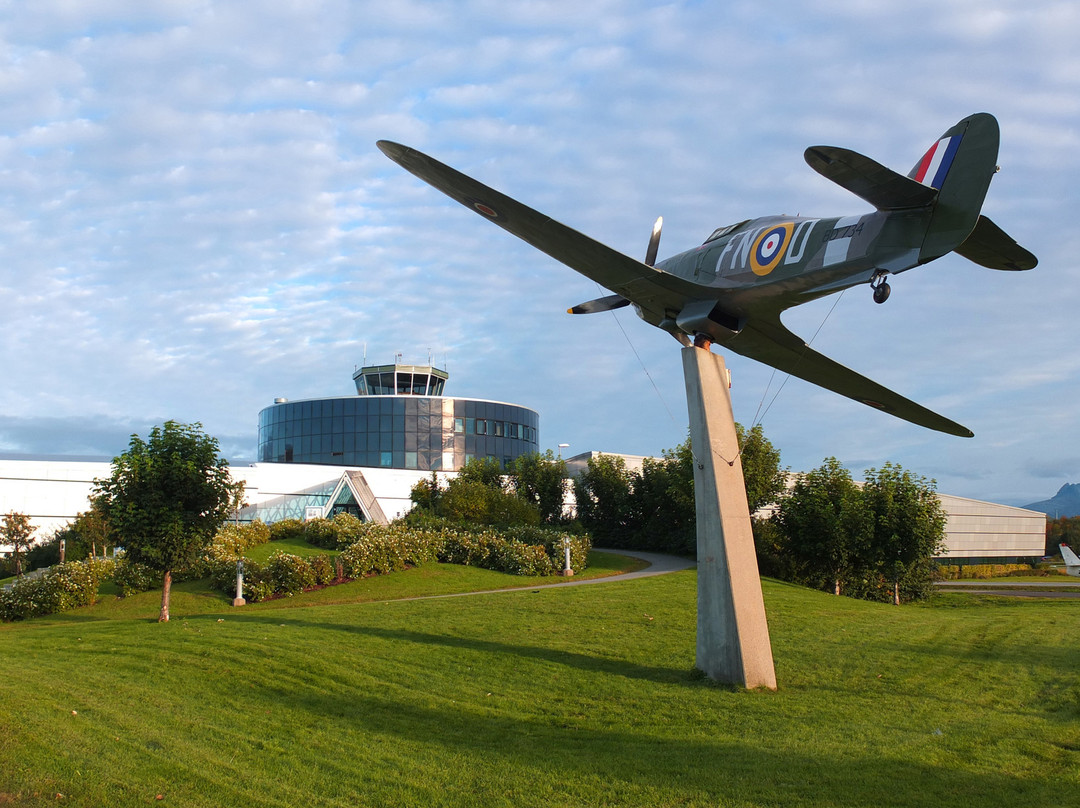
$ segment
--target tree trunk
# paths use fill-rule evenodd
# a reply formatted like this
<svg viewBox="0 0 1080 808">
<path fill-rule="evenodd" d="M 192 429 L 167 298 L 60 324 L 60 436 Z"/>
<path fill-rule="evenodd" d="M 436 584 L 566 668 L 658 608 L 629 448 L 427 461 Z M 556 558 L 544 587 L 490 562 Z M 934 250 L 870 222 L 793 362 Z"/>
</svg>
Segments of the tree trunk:
<svg viewBox="0 0 1080 808">
<path fill-rule="evenodd" d="M 893 604 L 899 606 L 900 604 L 899 581 L 895 579 L 893 590 Z"/>
<path fill-rule="evenodd" d="M 159 615 L 158 622 L 169 622 L 169 601 L 172 581 L 171 570 L 166 570 L 164 574 L 161 610 Z"/>
<path fill-rule="evenodd" d="M 834 595 L 839 596 L 841 593 L 841 583 L 838 577 L 834 581 Z"/>
</svg>

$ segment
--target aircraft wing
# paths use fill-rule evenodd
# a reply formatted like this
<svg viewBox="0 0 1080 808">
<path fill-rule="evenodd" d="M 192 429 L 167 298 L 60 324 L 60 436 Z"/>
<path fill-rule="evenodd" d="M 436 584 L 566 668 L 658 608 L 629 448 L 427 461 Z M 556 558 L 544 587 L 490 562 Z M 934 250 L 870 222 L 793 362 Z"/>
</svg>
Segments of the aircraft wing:
<svg viewBox="0 0 1080 808">
<path fill-rule="evenodd" d="M 698 285 L 627 256 L 411 148 L 388 141 L 378 141 L 379 149 L 406 170 L 509 232 L 651 314 L 654 325 L 671 312 L 680 313 L 687 303 L 716 295 L 716 290 L 707 290 Z M 847 397 L 924 427 L 963 437 L 974 437 L 971 431 L 903 397 L 808 348 L 802 340 L 782 326 L 777 314 L 751 312 L 740 332 L 723 345 L 739 353 Z M 828 176 L 844 176 L 847 186 L 872 184 L 881 177 L 873 176 L 866 182 L 852 178 L 860 173 L 876 175 L 875 167 L 856 161 L 842 169 L 823 171 Z M 575 307 L 585 311 L 601 311 L 621 305 L 616 296 L 610 296 Z M 834 150 L 831 156 L 853 159 Z M 907 190 L 906 181 L 899 190 Z"/>
<path fill-rule="evenodd" d="M 383 140 L 376 144 L 384 154 L 410 172 L 450 197 L 557 260 L 639 306 L 661 315 L 666 311 L 680 311 L 687 300 L 701 295 L 701 289 L 692 283 L 627 256 L 409 147 Z"/>
<path fill-rule="evenodd" d="M 778 317 L 759 317 L 750 320 L 738 335 L 723 345 L 739 353 L 802 379 L 920 426 L 962 437 L 974 437 L 972 431 L 900 395 L 809 348 L 804 341 L 783 326 Z"/>
</svg>

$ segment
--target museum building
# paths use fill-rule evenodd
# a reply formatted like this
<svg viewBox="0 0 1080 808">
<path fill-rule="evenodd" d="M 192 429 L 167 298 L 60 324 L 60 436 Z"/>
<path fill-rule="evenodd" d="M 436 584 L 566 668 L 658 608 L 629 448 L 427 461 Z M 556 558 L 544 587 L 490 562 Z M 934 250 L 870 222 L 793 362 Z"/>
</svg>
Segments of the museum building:
<svg viewBox="0 0 1080 808">
<path fill-rule="evenodd" d="M 449 373 L 429 365 L 396 364 L 363 367 L 353 374 L 357 395 L 292 401 L 280 399 L 259 413 L 257 461 L 264 463 L 296 463 L 432 471 L 458 471 L 472 458 L 495 458 L 505 467 L 519 456 L 538 451 L 539 416 L 536 411 L 519 405 L 480 399 L 443 396 Z"/>
</svg>

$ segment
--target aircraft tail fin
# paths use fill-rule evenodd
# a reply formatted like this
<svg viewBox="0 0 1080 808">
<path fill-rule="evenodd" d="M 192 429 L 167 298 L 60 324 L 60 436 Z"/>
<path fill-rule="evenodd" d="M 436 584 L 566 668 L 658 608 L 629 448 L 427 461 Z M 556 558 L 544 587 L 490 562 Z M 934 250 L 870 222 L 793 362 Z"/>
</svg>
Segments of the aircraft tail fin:
<svg viewBox="0 0 1080 808">
<path fill-rule="evenodd" d="M 1067 544 L 1060 544 L 1059 547 L 1063 560 L 1067 567 L 1080 567 L 1080 559 L 1072 549 Z"/>
<path fill-rule="evenodd" d="M 920 253 L 920 264 L 942 256 L 962 246 L 976 230 L 982 205 L 992 178 L 995 173 L 1000 137 L 998 123 L 991 114 L 977 113 L 962 120 L 945 132 L 927 151 L 907 176 L 912 179 L 939 192 L 933 204 L 929 225 Z M 976 245 L 989 240 L 984 236 L 977 236 Z"/>
</svg>

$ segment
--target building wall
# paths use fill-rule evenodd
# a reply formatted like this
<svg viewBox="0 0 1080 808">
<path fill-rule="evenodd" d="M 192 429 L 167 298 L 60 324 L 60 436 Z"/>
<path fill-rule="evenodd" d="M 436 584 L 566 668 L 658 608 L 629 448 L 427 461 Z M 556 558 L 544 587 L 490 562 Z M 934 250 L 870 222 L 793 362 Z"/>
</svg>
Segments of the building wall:
<svg viewBox="0 0 1080 808">
<path fill-rule="evenodd" d="M 1041 557 L 1045 552 L 1046 530 L 1046 514 L 1039 512 L 945 494 L 938 495 L 947 514 L 946 537 L 947 550 L 943 557 L 948 559 L 1017 558 Z"/>
<path fill-rule="evenodd" d="M 475 399 L 402 395 L 367 395 L 283 402 L 261 410 L 259 417 L 258 460 L 262 463 L 314 463 L 354 467 L 457 471 L 472 457 L 492 457 L 505 464 L 521 455 L 537 451 L 539 418 L 536 411 L 516 405 Z"/>
</svg>

